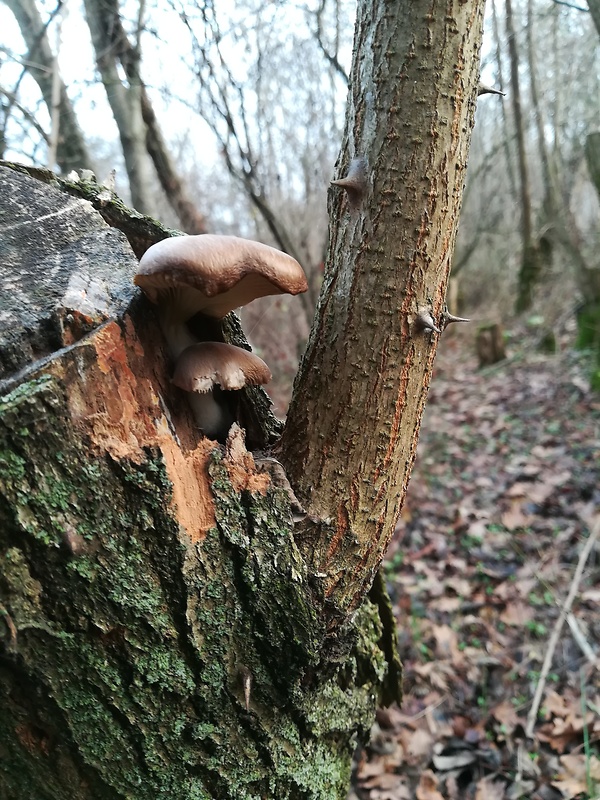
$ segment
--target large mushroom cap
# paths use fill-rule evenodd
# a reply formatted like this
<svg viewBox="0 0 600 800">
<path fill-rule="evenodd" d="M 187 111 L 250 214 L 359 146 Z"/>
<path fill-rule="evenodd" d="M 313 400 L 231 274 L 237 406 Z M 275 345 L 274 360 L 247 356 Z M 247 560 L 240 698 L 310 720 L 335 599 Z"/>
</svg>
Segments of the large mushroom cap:
<svg viewBox="0 0 600 800">
<path fill-rule="evenodd" d="M 253 353 L 235 346 L 218 342 L 202 342 L 190 346 L 183 351 L 178 360 L 172 382 L 184 391 L 204 393 L 211 391 L 216 384 L 225 390 L 235 390 L 251 385 L 261 385 L 271 380 L 271 373 L 265 362 Z"/>
<path fill-rule="evenodd" d="M 165 239 L 150 247 L 140 260 L 139 269 L 134 279 L 135 283 L 142 288 L 152 302 L 157 302 L 162 293 L 177 294 L 177 301 L 181 303 L 183 318 L 189 318 L 196 312 L 219 318 L 260 296 L 287 293 L 295 295 L 307 290 L 306 276 L 300 264 L 291 256 L 261 243 L 232 236 L 204 234 L 192 236 L 181 236 Z"/>
</svg>

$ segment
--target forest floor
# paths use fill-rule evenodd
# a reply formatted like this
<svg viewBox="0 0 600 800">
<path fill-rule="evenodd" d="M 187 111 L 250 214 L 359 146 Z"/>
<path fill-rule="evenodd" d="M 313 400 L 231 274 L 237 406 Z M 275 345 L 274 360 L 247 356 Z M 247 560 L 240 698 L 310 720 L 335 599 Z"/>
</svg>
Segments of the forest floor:
<svg viewBox="0 0 600 800">
<path fill-rule="evenodd" d="M 566 345 L 558 355 L 515 355 L 494 367 L 478 370 L 470 339 L 459 335 L 441 341 L 417 458 L 405 506 L 388 555 L 386 577 L 398 620 L 399 648 L 405 671 L 403 706 L 379 710 L 370 745 L 357 755 L 351 800 L 456 800 L 600 798 L 600 536 L 590 553 L 578 585 L 577 564 L 600 512 L 600 397 L 589 391 L 588 362 Z M 554 647 L 551 638 L 570 590 L 575 592 L 573 604 Z M 538 685 L 543 695 L 530 737 L 526 735 L 528 716 Z M 551 649 L 551 668 L 543 679 L 543 661 Z"/>
</svg>

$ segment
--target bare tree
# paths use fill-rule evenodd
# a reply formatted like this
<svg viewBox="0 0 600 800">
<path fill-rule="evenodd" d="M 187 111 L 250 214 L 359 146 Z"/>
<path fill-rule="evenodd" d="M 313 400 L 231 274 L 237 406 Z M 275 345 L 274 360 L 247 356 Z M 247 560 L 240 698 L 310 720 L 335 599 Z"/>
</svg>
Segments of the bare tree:
<svg viewBox="0 0 600 800">
<path fill-rule="evenodd" d="M 305 314 L 310 319 L 319 288 L 326 235 L 324 207 L 319 200 L 330 180 L 333 160 L 332 143 L 336 134 L 336 124 L 332 116 L 338 85 L 330 85 L 325 96 L 323 72 L 314 68 L 313 41 L 283 30 L 280 19 L 268 6 L 247 9 L 246 17 L 235 22 L 220 17 L 216 6 L 203 5 L 193 14 L 189 4 L 180 12 L 192 42 L 199 88 L 199 112 L 213 131 L 228 170 L 241 187 L 274 243 L 302 263 L 309 277 L 310 290 L 304 302 Z M 235 73 L 244 70 L 243 78 L 235 75 L 229 60 L 232 47 L 237 48 L 242 66 L 236 65 Z M 299 58 L 304 65 L 301 73 L 297 67 Z M 290 89 L 282 80 L 285 74 Z"/>
<path fill-rule="evenodd" d="M 143 28 L 144 2 L 139 4 L 139 23 L 134 44 L 130 47 L 120 23 L 118 0 L 85 0 L 86 19 L 89 26 L 96 57 L 96 62 L 118 130 L 127 171 L 132 201 L 135 208 L 142 213 L 152 213 L 154 189 L 152 179 L 151 164 L 146 148 L 146 128 L 142 114 L 142 85 L 138 69 L 139 60 L 141 56 L 141 35 Z M 122 81 L 118 68 L 119 63 L 123 64 L 127 80 Z"/>
<path fill-rule="evenodd" d="M 86 143 L 65 85 L 58 74 L 54 54 L 50 45 L 47 33 L 47 25 L 40 16 L 35 0 L 3 0 L 16 18 L 28 50 L 24 68 L 32 75 L 39 87 L 50 116 L 55 105 L 60 123 L 60 134 L 56 143 L 56 160 L 61 170 L 66 173 L 74 169 L 89 168 L 92 164 Z M 16 94 L 8 93 L 8 104 L 16 103 Z M 58 95 L 58 103 L 53 100 L 53 81 Z"/>
<path fill-rule="evenodd" d="M 521 262 L 518 285 L 518 295 L 515 308 L 518 313 L 531 307 L 533 289 L 539 276 L 541 265 L 538 248 L 534 238 L 530 177 L 526 144 L 525 122 L 523 114 L 519 70 L 520 61 L 512 10 L 512 0 L 505 0 L 506 26 L 510 60 L 511 97 L 516 135 L 519 173 L 520 193 L 521 235 Z"/>
<path fill-rule="evenodd" d="M 85 8 L 96 56 L 96 61 L 119 132 L 134 206 L 140 211 L 148 213 L 156 206 L 153 200 L 155 193 L 152 169 L 153 165 L 167 199 L 180 220 L 181 227 L 189 233 L 206 233 L 206 222 L 189 196 L 183 180 L 175 165 L 163 136 L 151 101 L 141 76 L 140 65 L 142 56 L 141 39 L 145 24 L 145 1 L 140 0 L 135 32 L 132 42 L 124 27 L 118 0 L 86 0 Z M 119 65 L 125 76 L 125 81 L 120 76 Z"/>
</svg>

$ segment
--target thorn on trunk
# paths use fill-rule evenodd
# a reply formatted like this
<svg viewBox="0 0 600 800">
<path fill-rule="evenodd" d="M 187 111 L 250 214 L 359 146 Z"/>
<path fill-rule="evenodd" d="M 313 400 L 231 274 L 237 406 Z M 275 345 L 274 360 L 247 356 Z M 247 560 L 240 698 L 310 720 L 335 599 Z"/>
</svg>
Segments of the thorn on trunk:
<svg viewBox="0 0 600 800">
<path fill-rule="evenodd" d="M 478 87 L 478 96 L 485 94 L 494 94 L 499 95 L 504 97 L 506 93 L 502 91 L 489 86 L 482 83 L 480 83 Z"/>
<path fill-rule="evenodd" d="M 467 323 L 471 321 L 470 319 L 457 317 L 451 314 L 446 309 L 442 315 L 441 324 L 442 331 L 446 329 L 449 324 L 459 322 Z"/>
<path fill-rule="evenodd" d="M 352 159 L 350 163 L 347 176 L 341 179 L 331 181 L 331 185 L 338 186 L 345 190 L 347 194 L 350 207 L 354 210 L 359 208 L 366 193 L 367 185 L 367 164 L 366 159 L 362 157 Z"/>
</svg>

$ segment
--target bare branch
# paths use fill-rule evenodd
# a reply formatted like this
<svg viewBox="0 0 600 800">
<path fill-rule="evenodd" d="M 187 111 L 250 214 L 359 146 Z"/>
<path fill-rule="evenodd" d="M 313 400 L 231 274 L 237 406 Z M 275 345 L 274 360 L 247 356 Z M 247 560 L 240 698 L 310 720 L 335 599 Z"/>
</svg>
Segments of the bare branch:
<svg viewBox="0 0 600 800">
<path fill-rule="evenodd" d="M 565 0 L 552 0 L 556 5 L 560 5 L 565 6 L 578 11 L 586 13 L 589 13 L 590 9 L 576 5 Z"/>
<path fill-rule="evenodd" d="M 323 39 L 323 24 L 322 19 L 325 9 L 326 0 L 321 0 L 319 7 L 316 12 L 315 16 L 316 22 L 315 39 L 322 53 L 338 75 L 343 79 L 346 85 L 350 84 L 348 75 L 337 58 L 337 54 L 330 53 Z"/>
<path fill-rule="evenodd" d="M 532 737 L 534 728 L 542 698 L 547 676 L 552 664 L 552 660 L 559 640 L 561 631 L 568 614 L 576 597 L 586 564 L 592 550 L 600 534 L 600 517 L 598 517 L 582 549 L 569 591 L 561 610 L 551 635 L 533 700 L 527 719 L 526 734 L 528 738 Z"/>
</svg>

